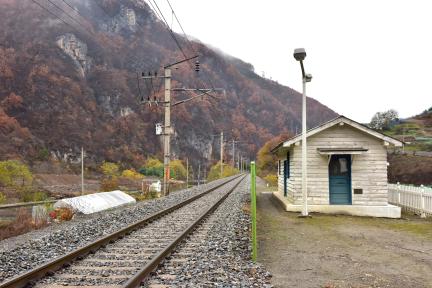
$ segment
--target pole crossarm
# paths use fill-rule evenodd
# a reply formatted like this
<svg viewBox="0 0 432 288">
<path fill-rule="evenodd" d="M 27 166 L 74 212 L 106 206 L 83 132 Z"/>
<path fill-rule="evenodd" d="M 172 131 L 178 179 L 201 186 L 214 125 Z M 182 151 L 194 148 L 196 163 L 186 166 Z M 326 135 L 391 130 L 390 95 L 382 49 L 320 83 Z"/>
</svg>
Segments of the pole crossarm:
<svg viewBox="0 0 432 288">
<path fill-rule="evenodd" d="M 218 98 L 211 94 L 210 93 L 210 92 L 217 91 L 219 90 L 214 89 L 193 89 L 179 88 L 175 88 L 171 90 L 174 91 L 184 91 L 199 92 L 203 92 L 190 98 L 178 101 L 171 105 L 172 107 L 177 105 L 182 104 L 203 96 L 207 95 L 213 98 L 218 99 Z"/>
<path fill-rule="evenodd" d="M 165 69 L 188 61 L 199 57 L 199 55 L 197 55 L 187 58 L 184 59 L 170 64 L 168 64 L 165 66 L 164 67 Z"/>
</svg>

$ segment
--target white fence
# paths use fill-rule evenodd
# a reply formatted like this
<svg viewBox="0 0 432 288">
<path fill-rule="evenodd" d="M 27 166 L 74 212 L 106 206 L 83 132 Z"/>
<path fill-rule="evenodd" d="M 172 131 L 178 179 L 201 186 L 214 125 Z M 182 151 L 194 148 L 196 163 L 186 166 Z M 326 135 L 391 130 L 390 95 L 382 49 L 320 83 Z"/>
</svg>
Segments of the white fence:
<svg viewBox="0 0 432 288">
<path fill-rule="evenodd" d="M 418 213 L 423 217 L 427 216 L 432 216 L 432 188 L 424 187 L 425 186 L 418 187 L 405 185 L 395 184 L 389 184 L 389 203 L 399 206 L 406 210 Z"/>
</svg>

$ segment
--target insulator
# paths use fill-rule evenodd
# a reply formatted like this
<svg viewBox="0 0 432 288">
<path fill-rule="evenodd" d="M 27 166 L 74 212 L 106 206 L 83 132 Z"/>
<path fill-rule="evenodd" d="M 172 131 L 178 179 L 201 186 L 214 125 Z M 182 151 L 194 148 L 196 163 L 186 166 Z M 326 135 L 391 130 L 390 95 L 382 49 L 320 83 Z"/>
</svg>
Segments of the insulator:
<svg viewBox="0 0 432 288">
<path fill-rule="evenodd" d="M 142 72 L 142 77 L 146 76 L 145 75 L 145 72 Z"/>
<path fill-rule="evenodd" d="M 195 63 L 195 71 L 198 72 L 200 71 L 200 63 L 201 62 L 197 61 Z"/>
</svg>

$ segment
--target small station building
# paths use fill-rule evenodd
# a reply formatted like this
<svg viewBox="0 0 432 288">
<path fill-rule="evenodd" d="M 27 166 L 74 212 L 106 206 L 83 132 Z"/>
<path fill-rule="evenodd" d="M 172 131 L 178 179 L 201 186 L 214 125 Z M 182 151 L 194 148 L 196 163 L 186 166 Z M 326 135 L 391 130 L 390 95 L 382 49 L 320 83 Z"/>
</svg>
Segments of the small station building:
<svg viewBox="0 0 432 288">
<path fill-rule="evenodd" d="M 379 217 L 400 218 L 401 214 L 401 208 L 388 203 L 387 150 L 389 146 L 401 147 L 403 142 L 375 131 L 342 115 L 332 120 L 309 130 L 306 135 L 307 139 L 307 180 L 308 208 L 309 212 L 315 212 Z M 301 145 L 301 134 L 300 134 L 277 145 L 272 151 L 278 158 L 278 191 L 272 193 L 282 204 L 287 211 L 301 212 L 303 202 L 302 192 Z"/>
</svg>

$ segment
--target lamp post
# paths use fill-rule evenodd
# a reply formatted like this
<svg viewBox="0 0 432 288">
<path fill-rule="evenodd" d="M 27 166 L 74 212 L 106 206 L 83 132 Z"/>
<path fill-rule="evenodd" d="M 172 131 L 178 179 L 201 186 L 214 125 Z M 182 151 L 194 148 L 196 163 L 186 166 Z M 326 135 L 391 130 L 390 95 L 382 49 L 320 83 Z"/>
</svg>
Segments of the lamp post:
<svg viewBox="0 0 432 288">
<path fill-rule="evenodd" d="M 300 62 L 302 73 L 303 94 L 302 99 L 302 159 L 302 193 L 303 201 L 302 216 L 308 216 L 307 193 L 307 142 L 306 135 L 307 131 L 306 118 L 307 120 L 306 113 L 306 83 L 311 81 L 312 77 L 310 74 L 306 74 L 304 68 L 303 61 L 306 57 L 306 53 L 304 48 L 297 48 L 294 52 L 294 58 Z"/>
</svg>

